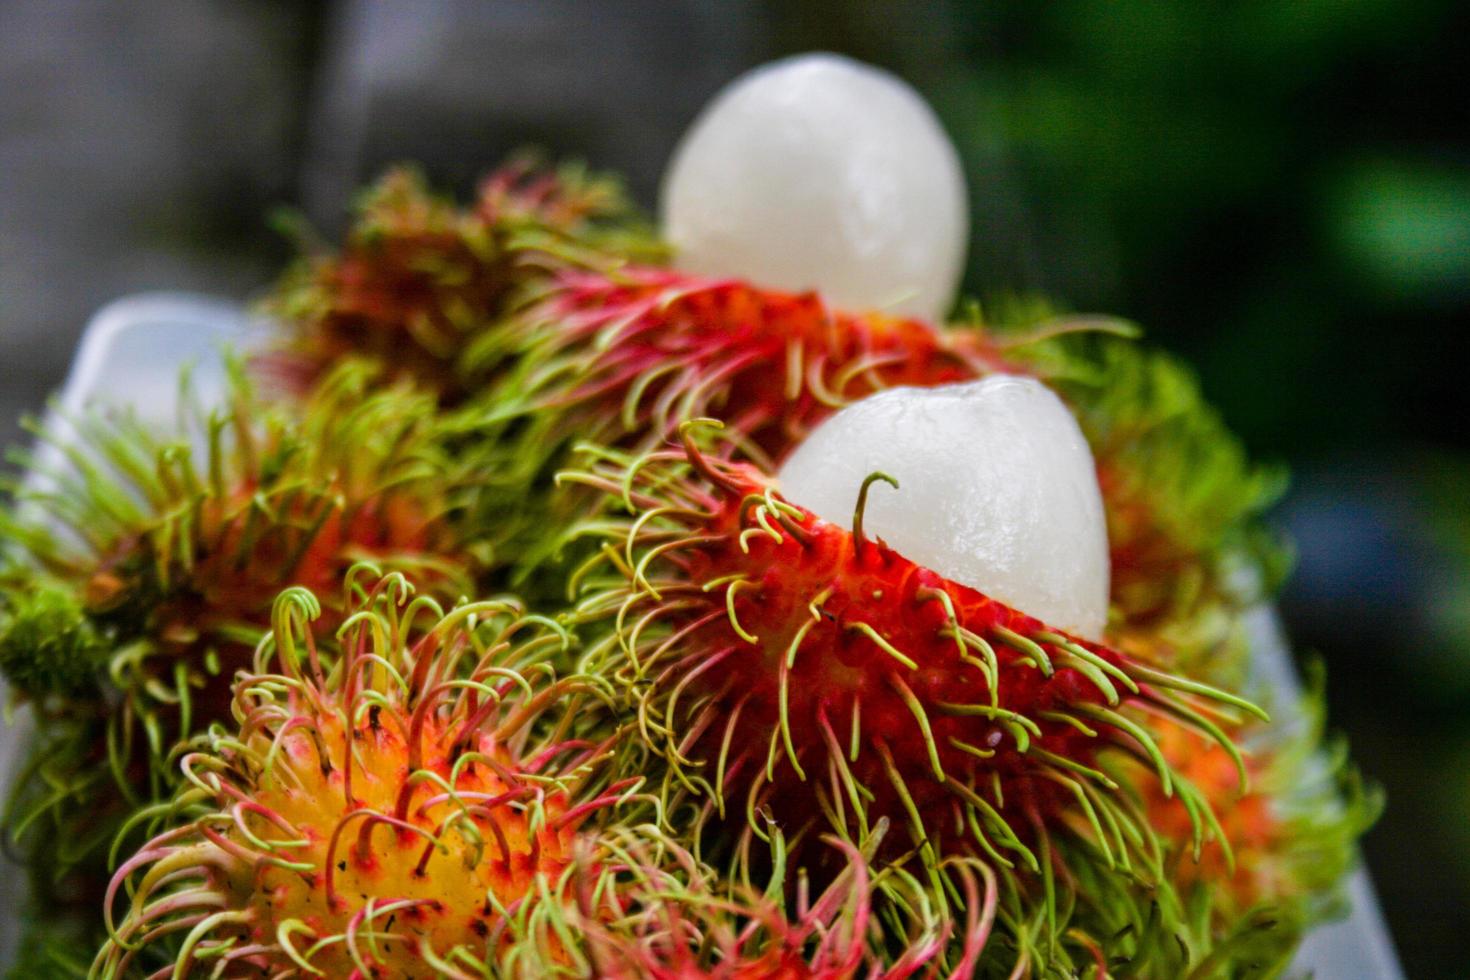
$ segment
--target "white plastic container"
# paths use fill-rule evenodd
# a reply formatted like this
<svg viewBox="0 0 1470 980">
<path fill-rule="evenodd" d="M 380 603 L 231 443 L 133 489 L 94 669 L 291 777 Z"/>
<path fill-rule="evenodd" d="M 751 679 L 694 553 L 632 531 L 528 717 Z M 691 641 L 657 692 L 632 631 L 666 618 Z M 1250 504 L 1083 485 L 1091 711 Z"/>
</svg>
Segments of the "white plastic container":
<svg viewBox="0 0 1470 980">
<path fill-rule="evenodd" d="M 88 326 L 58 403 L 63 416 L 91 407 L 132 406 L 141 418 L 166 424 L 176 415 L 179 372 L 185 364 L 192 364 L 193 389 L 205 404 L 223 397 L 225 377 L 222 352 L 228 347 L 245 350 L 258 341 L 267 326 L 251 318 L 238 304 L 225 300 L 182 293 L 151 293 L 120 299 L 98 311 Z M 1289 975 L 1311 975 L 1319 980 L 1402 980 L 1402 973 L 1367 871 L 1360 867 L 1347 885 L 1352 914 L 1342 920 L 1319 927 L 1306 938 Z M 1278 691 L 1277 704 L 1294 704 L 1301 689 L 1274 611 L 1263 608 L 1251 619 L 1253 670 L 1263 689 Z M 0 973 L 7 968 L 16 947 L 25 880 L 19 869 L 4 867 L 0 858 Z M 0 783 L 8 783 L 17 768 L 30 719 L 21 711 L 8 728 L 0 728 Z M 1294 725 L 1295 719 L 1281 715 L 1276 723 Z M 8 695 L 0 679 L 0 700 Z"/>
</svg>

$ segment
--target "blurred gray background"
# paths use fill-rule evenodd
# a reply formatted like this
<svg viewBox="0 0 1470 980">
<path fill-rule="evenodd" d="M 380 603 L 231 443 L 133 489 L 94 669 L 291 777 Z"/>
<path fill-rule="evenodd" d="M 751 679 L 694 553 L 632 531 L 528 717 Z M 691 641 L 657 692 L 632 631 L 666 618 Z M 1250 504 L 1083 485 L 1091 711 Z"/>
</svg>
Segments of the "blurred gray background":
<svg viewBox="0 0 1470 980">
<path fill-rule="evenodd" d="M 1389 789 L 1389 812 L 1365 843 L 1409 975 L 1464 977 L 1463 939 L 1470 920 L 1470 409 L 1464 378 L 1470 352 L 1470 71 L 1470 5 L 1450 0 L 1245 1 L 1186 5 L 1168 0 L 911 0 L 415 0 L 146 0 L 0 0 L 0 441 L 15 443 L 19 414 L 38 410 L 61 379 L 87 315 L 107 300 L 138 290 L 188 288 L 247 300 L 265 288 L 288 255 L 266 218 L 276 206 L 298 207 L 328 237 L 340 231 L 354 187 L 392 161 L 419 160 L 437 183 L 462 194 L 509 151 L 530 144 L 623 172 L 645 206 L 677 136 L 721 83 L 769 57 L 814 48 L 842 51 L 894 69 L 925 92 L 954 136 L 971 177 L 975 236 L 966 288 L 983 297 L 1031 289 L 1143 322 L 1153 340 L 1193 359 L 1210 396 L 1258 454 L 1290 461 L 1298 478 L 1277 519 L 1298 538 L 1302 560 L 1282 606 L 1292 638 L 1326 656 L 1333 724 L 1346 731 L 1365 770 Z"/>
</svg>

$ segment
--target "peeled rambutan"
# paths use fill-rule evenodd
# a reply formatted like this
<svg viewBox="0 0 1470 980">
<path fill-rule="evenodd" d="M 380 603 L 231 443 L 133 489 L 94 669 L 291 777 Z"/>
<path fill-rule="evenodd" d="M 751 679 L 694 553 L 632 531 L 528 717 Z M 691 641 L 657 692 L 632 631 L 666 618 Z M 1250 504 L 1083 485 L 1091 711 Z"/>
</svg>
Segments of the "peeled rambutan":
<svg viewBox="0 0 1470 980">
<path fill-rule="evenodd" d="M 266 308 L 286 326 L 287 339 L 277 352 L 260 360 L 262 371 L 301 392 L 345 356 L 370 356 L 381 361 L 393 377 L 406 375 L 450 403 L 471 394 L 495 358 L 495 332 L 537 282 L 568 265 L 614 265 L 630 257 L 652 260 L 663 251 L 635 218 L 617 182 L 568 165 L 551 172 L 519 159 L 486 177 L 473 204 L 465 209 L 430 191 L 419 173 L 403 168 L 390 171 L 362 196 L 354 223 L 339 253 L 313 249 L 289 270 Z"/>
<path fill-rule="evenodd" d="M 310 624 L 322 607 L 304 588 L 287 589 L 273 605 L 274 627 L 234 686 L 234 723 L 196 737 L 180 760 L 187 781 L 161 819 L 166 828 L 120 866 L 107 895 L 110 939 L 98 954 L 93 975 L 114 978 L 153 962 L 161 975 L 315 975 L 346 978 L 487 975 L 511 952 L 555 963 L 571 897 L 560 895 L 573 866 L 573 838 L 584 819 L 630 792 L 630 784 L 608 784 L 601 765 L 611 745 L 590 708 L 602 696 L 595 678 L 556 676 L 547 659 L 569 641 L 566 634 L 504 600 L 466 604 L 444 614 L 427 598 L 411 599 L 407 579 L 392 574 L 369 586 L 347 582 L 353 601 L 338 644 L 318 648 Z"/>
<path fill-rule="evenodd" d="M 1045 885 L 1048 929 L 1056 929 L 1056 888 L 1070 880 L 1064 856 L 1086 851 L 1107 868 L 1127 868 L 1156 850 L 1154 832 L 1111 773 L 1119 759 L 1140 758 L 1154 772 L 1162 792 L 1184 802 L 1196 842 L 1219 832 L 1200 792 L 1171 766 L 1139 720 L 1141 709 L 1164 712 L 1237 752 L 1215 719 L 1259 710 L 1239 698 L 1153 667 L 1125 653 L 1056 629 L 918 565 L 862 533 L 863 495 L 858 496 L 852 529 L 831 524 L 784 499 L 758 469 L 701 452 L 686 425 L 685 447 L 628 458 L 607 450 L 592 450 L 590 467 L 563 477 L 597 488 L 630 507 L 631 518 L 593 522 L 587 529 L 603 547 L 576 576 L 585 586 L 579 617 L 612 627 L 587 661 L 616 676 L 636 704 L 640 733 L 667 765 L 666 792 L 712 799 L 722 815 L 732 801 L 759 835 L 758 813 L 773 812 L 794 837 L 820 824 L 858 839 L 881 817 L 906 827 L 938 894 L 945 889 L 938 866 L 945 855 L 973 855 Z"/>
<path fill-rule="evenodd" d="M 450 468 L 439 454 L 431 399 L 399 384 L 370 393 L 375 375 L 361 364 L 347 364 L 325 379 L 299 415 L 265 406 L 238 380 L 227 409 L 190 427 L 206 447 L 203 460 L 194 458 L 187 432 L 167 439 L 124 417 L 79 419 L 51 437 L 63 446 L 66 464 L 37 490 L 19 492 L 0 520 L 12 547 L 0 579 L 0 669 L 39 715 L 39 730 L 31 764 L 15 784 L 6 824 L 22 844 L 44 895 L 73 864 L 99 856 L 128 809 L 165 793 L 177 774 L 166 758 L 176 742 L 228 716 L 231 681 L 268 625 L 272 600 L 284 586 L 301 585 L 331 596 L 348 567 L 364 558 L 415 571 L 427 590 L 449 602 L 467 591 L 468 564 L 444 518 Z M 344 613 L 335 601 L 325 613 L 332 623 Z"/>
</svg>

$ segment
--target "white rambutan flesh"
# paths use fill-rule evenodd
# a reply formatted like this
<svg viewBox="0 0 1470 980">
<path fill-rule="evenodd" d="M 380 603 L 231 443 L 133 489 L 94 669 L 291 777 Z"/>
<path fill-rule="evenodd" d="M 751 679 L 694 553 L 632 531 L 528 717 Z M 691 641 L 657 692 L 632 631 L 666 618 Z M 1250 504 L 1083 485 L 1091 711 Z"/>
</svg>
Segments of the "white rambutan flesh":
<svg viewBox="0 0 1470 980">
<path fill-rule="evenodd" d="M 877 309 L 933 319 L 941 317 L 953 302 L 968 239 L 967 195 L 958 155 L 932 111 L 912 87 L 886 72 L 831 54 L 812 54 L 782 60 L 754 70 L 731 83 L 705 108 L 675 151 L 661 191 L 661 224 L 682 268 L 701 275 L 742 277 L 768 287 L 796 290 L 816 289 L 837 306 L 854 310 Z"/>
<path fill-rule="evenodd" d="M 1101 636 L 1106 622 L 1109 586 L 1109 555 L 1104 512 L 1091 452 L 1073 416 L 1055 394 L 1035 380 L 1002 374 L 979 381 L 925 389 L 897 387 L 852 404 L 826 420 L 788 458 L 778 474 L 782 494 L 832 523 L 850 523 L 860 488 L 872 473 L 887 473 L 899 486 L 872 485 L 867 496 L 864 527 L 909 559 L 1053 625 L 1093 639 Z"/>
</svg>

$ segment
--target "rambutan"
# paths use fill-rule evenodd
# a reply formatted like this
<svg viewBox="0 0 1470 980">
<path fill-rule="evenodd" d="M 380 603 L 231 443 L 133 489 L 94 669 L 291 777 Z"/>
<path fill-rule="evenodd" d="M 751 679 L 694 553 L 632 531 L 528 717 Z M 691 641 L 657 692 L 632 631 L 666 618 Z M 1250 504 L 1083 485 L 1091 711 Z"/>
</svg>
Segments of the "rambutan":
<svg viewBox="0 0 1470 980">
<path fill-rule="evenodd" d="M 273 628 L 234 687 L 234 724 L 196 737 L 180 759 L 186 782 L 161 817 L 166 828 L 120 866 L 106 897 L 111 938 L 93 964 L 95 977 L 125 977 L 135 964 L 160 963 L 157 975 L 315 975 L 346 978 L 489 975 L 513 947 L 543 963 L 566 959 L 560 942 L 571 897 L 561 895 L 573 867 L 573 835 L 588 816 L 632 791 L 629 784 L 609 785 L 600 766 L 610 747 L 589 707 L 605 696 L 593 677 L 556 677 L 547 658 L 570 641 L 566 633 L 504 600 L 466 604 L 444 613 L 395 573 L 366 588 L 348 579 L 349 611 L 337 645 L 318 647 L 311 626 L 322 607 L 304 588 L 287 589 L 273 605 Z M 113 906 L 122 902 L 126 913 L 116 921 Z"/>
<path fill-rule="evenodd" d="M 636 704 L 640 735 L 666 763 L 665 794 L 708 798 L 722 815 L 733 798 L 755 834 L 764 835 L 757 814 L 773 812 L 794 837 L 819 824 L 858 840 L 882 817 L 905 826 L 938 896 L 947 890 L 938 865 L 947 855 L 973 855 L 1042 885 L 1051 946 L 1057 945 L 1057 888 L 1071 880 L 1065 855 L 1084 852 L 1109 869 L 1127 869 L 1157 850 L 1154 832 L 1111 774 L 1116 758 L 1139 758 L 1154 772 L 1164 795 L 1179 797 L 1191 818 L 1190 836 L 1197 842 L 1220 832 L 1201 793 L 1171 766 L 1139 720 L 1141 708 L 1164 713 L 1218 741 L 1235 760 L 1240 756 L 1216 720 L 1260 710 L 1232 695 L 1156 668 L 1126 653 L 1068 634 L 916 564 L 862 533 L 865 485 L 850 529 L 829 523 L 784 499 L 758 469 L 702 452 L 687 425 L 684 448 L 633 456 L 593 449 L 589 468 L 563 477 L 599 489 L 629 507 L 631 518 L 593 521 L 587 529 L 603 547 L 574 577 L 585 585 L 579 618 L 612 625 L 607 638 L 590 650 L 587 663 L 617 678 Z"/>
<path fill-rule="evenodd" d="M 585 843 L 598 849 L 586 862 L 599 872 L 596 892 L 584 882 L 575 926 L 583 934 L 594 975 L 612 980 L 838 980 L 859 977 L 886 980 L 908 977 L 972 976 L 996 916 L 996 881 L 986 868 L 959 862 L 952 866 L 967 906 L 961 923 L 949 922 L 912 877 L 891 870 L 885 874 L 869 869 L 870 855 L 846 840 L 824 838 L 843 870 L 815 897 L 803 872 L 793 891 L 795 909 L 788 916 L 781 830 L 771 826 L 776 871 L 761 891 L 742 881 L 724 880 L 676 842 L 643 828 L 613 827 Z M 882 838 L 888 822 L 881 821 L 871 843 Z"/>
<path fill-rule="evenodd" d="M 354 224 L 338 254 L 315 246 L 289 270 L 266 307 L 287 329 L 282 348 L 259 362 L 265 373 L 301 392 L 345 356 L 370 356 L 383 362 L 391 377 L 408 376 L 449 403 L 473 393 L 502 345 L 495 337 L 510 312 L 533 295 L 537 283 L 566 266 L 613 266 L 629 258 L 656 260 L 663 250 L 636 219 L 616 180 L 569 165 L 550 172 L 523 158 L 487 176 L 468 209 L 430 191 L 421 175 L 408 168 L 393 169 L 362 195 Z M 464 355 L 472 353 L 474 369 L 468 371 Z"/>
<path fill-rule="evenodd" d="M 39 715 L 39 732 L 30 767 L 16 783 L 6 822 L 12 837 L 29 839 L 24 847 L 42 888 L 84 858 L 98 856 L 128 809 L 165 792 L 175 776 L 166 758 L 176 741 L 228 716 L 230 682 L 269 623 L 270 604 L 283 586 L 302 585 L 330 595 L 351 564 L 365 558 L 416 571 L 431 592 L 451 601 L 467 591 L 467 563 L 444 519 L 449 468 L 438 454 L 431 399 L 399 385 L 371 393 L 373 371 L 348 363 L 324 380 L 300 416 L 262 406 L 239 377 L 225 411 L 187 426 L 206 446 L 203 460 L 194 458 L 187 432 L 171 439 L 147 431 L 127 417 L 77 419 L 50 437 L 61 447 L 66 465 L 33 489 L 19 491 L 0 524 L 12 547 L 0 583 L 0 669 Z M 326 613 L 335 622 L 343 613 L 335 604 Z"/>
</svg>

